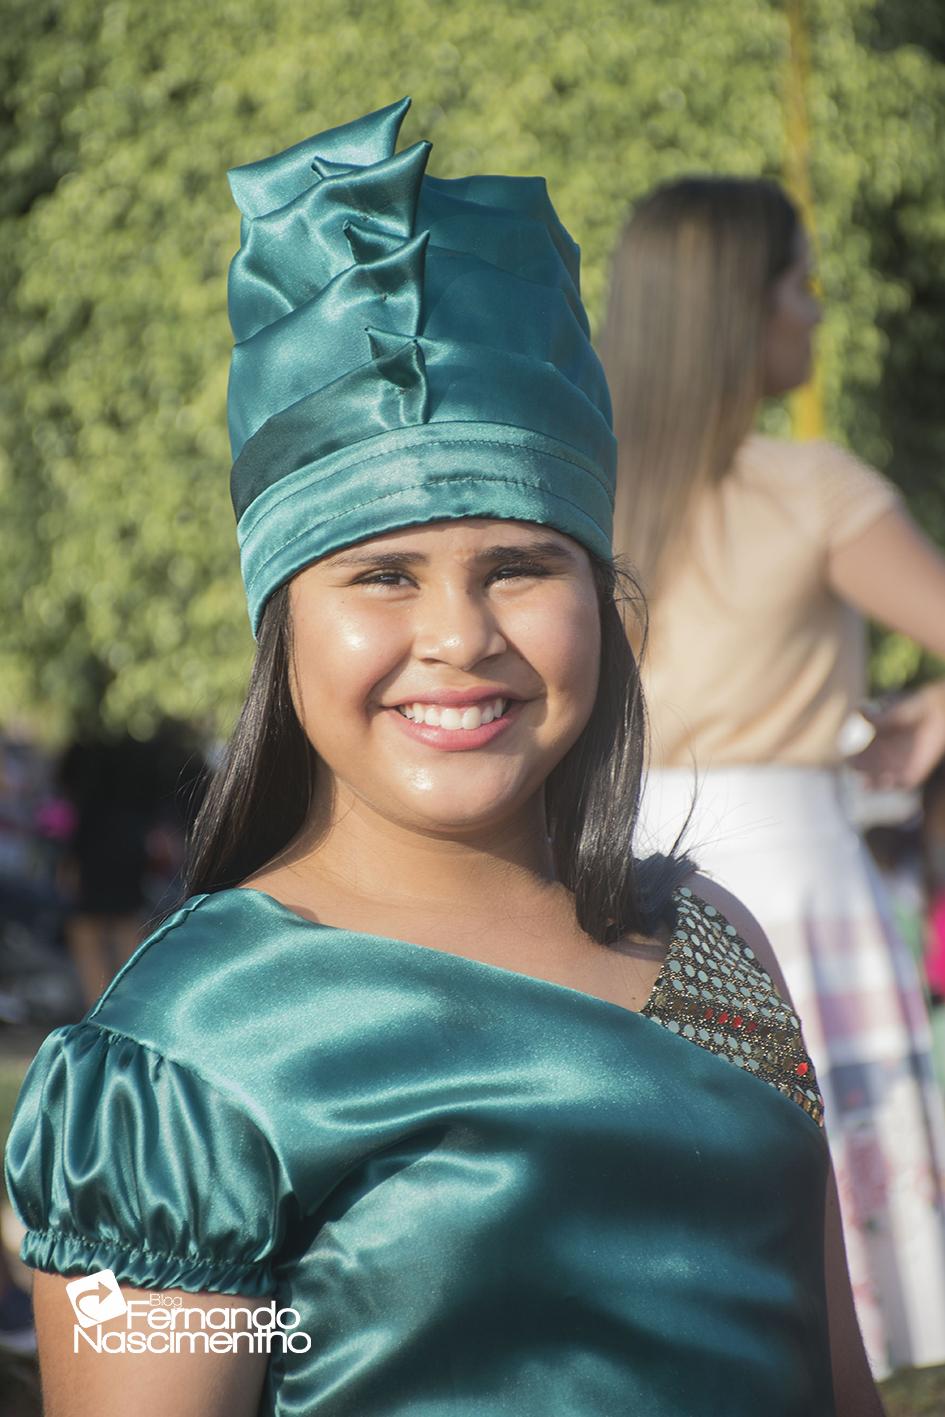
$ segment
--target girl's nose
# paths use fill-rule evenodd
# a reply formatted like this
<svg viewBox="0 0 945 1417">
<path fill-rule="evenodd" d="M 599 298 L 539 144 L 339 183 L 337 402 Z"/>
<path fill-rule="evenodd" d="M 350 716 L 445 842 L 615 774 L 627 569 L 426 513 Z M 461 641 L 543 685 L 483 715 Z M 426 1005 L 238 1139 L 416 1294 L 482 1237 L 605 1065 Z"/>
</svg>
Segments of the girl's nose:
<svg viewBox="0 0 945 1417">
<path fill-rule="evenodd" d="M 466 588 L 445 587 L 424 595 L 418 605 L 414 639 L 414 653 L 417 659 L 443 662 L 464 670 L 471 668 L 482 660 L 505 652 L 508 646 L 497 619 L 495 609 L 485 595 L 475 593 Z"/>
</svg>

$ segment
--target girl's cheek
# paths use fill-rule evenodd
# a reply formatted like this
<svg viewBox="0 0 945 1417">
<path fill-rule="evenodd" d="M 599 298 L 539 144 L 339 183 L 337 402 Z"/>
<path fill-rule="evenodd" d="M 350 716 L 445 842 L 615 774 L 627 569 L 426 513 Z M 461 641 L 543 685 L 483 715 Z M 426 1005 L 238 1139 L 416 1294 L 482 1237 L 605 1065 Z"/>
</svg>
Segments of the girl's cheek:
<svg viewBox="0 0 945 1417">
<path fill-rule="evenodd" d="M 390 654 L 392 646 L 399 644 L 403 638 L 402 629 L 396 617 L 372 612 L 370 608 L 339 606 L 326 606 L 322 620 L 323 630 L 321 634 L 322 652 L 342 662 L 351 662 L 352 658 L 362 661 Z"/>
<path fill-rule="evenodd" d="M 360 710 L 377 696 L 379 682 L 389 677 L 404 660 L 409 644 L 390 617 L 350 613 L 334 618 L 329 614 L 326 620 L 331 632 L 320 634 L 317 651 L 310 662 L 311 683 L 323 686 L 318 691 L 323 697 L 328 693 L 338 705 L 345 704 L 350 711 Z"/>
<path fill-rule="evenodd" d="M 510 624 L 509 629 L 514 642 L 546 679 L 564 688 L 586 685 L 589 674 L 594 676 L 595 693 L 600 643 L 600 615 L 595 594 L 589 598 L 564 597 L 548 601 L 532 610 L 516 624 Z"/>
</svg>

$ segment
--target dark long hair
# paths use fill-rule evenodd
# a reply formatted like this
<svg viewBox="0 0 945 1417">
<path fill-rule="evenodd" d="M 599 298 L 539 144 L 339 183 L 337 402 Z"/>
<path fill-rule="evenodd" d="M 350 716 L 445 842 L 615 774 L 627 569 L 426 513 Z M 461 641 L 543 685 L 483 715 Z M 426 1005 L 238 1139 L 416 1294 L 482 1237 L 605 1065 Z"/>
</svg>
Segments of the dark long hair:
<svg viewBox="0 0 945 1417">
<path fill-rule="evenodd" d="M 574 893 L 578 925 L 599 943 L 612 943 L 630 933 L 651 935 L 660 922 L 671 920 L 671 892 L 695 868 L 687 856 L 674 854 L 636 861 L 632 845 L 645 764 L 646 720 L 638 668 L 628 640 L 622 612 L 629 611 L 645 626 L 645 606 L 633 576 L 617 563 L 590 556 L 601 614 L 601 666 L 595 704 L 581 735 L 545 781 L 546 818 L 557 878 Z M 287 585 L 272 594 L 263 615 L 247 697 L 223 761 L 212 778 L 191 835 L 184 875 L 186 895 L 211 892 L 236 885 L 282 852 L 302 829 L 311 805 L 318 760 L 296 717 L 290 690 L 291 625 Z"/>
</svg>

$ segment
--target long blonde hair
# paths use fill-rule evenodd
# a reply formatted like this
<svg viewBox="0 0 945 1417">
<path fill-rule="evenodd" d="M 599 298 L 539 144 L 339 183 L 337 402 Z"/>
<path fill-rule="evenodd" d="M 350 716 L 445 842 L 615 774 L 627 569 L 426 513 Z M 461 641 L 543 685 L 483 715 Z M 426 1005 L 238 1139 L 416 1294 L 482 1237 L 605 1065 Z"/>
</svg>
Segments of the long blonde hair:
<svg viewBox="0 0 945 1417">
<path fill-rule="evenodd" d="M 650 598 L 657 592 L 670 552 L 678 548 L 696 497 L 726 477 L 738 447 L 750 429 L 763 390 L 762 343 L 773 283 L 795 260 L 800 218 L 779 185 L 763 179 L 699 177 L 679 180 L 657 188 L 642 201 L 622 233 L 613 262 L 609 306 L 599 348 L 613 398 L 619 453 L 614 537 L 615 551 L 627 558 Z"/>
</svg>

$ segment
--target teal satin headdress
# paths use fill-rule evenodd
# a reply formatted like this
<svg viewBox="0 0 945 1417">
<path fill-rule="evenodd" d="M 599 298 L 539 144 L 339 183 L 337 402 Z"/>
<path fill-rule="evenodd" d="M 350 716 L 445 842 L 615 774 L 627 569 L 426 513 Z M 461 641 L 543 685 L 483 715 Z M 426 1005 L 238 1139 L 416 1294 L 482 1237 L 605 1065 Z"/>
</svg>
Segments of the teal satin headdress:
<svg viewBox="0 0 945 1417">
<path fill-rule="evenodd" d="M 397 135 L 409 98 L 228 174 L 241 215 L 241 246 L 229 269 L 229 310 L 235 340 L 227 401 L 233 454 L 232 489 L 244 579 L 254 633 L 270 593 L 304 566 L 330 551 L 404 526 L 463 516 L 533 521 L 559 529 L 602 557 L 610 557 L 616 455 L 606 380 L 592 348 L 579 290 L 579 251 L 554 213 L 543 179 L 488 176 L 443 180 L 424 175 L 431 144 L 422 141 L 396 154 Z"/>
</svg>

